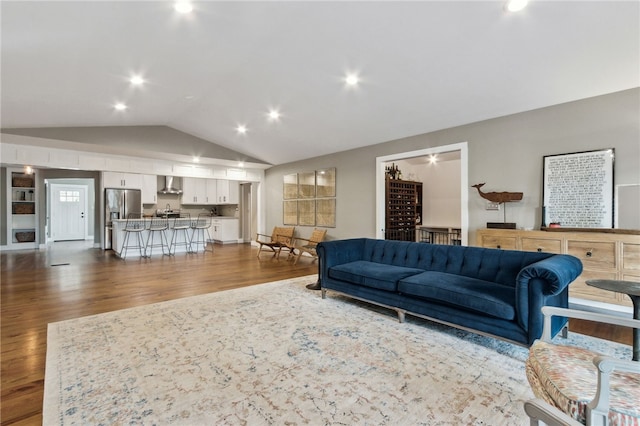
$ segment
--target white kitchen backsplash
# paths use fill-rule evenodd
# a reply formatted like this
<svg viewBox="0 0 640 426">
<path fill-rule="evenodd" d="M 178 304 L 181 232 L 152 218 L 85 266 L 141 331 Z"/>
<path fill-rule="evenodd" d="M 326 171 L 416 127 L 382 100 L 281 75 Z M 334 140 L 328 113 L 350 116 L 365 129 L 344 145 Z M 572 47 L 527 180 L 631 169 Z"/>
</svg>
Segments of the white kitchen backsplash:
<svg viewBox="0 0 640 426">
<path fill-rule="evenodd" d="M 187 212 L 196 217 L 198 214 L 207 212 L 211 213 L 213 209 L 218 216 L 223 216 L 238 217 L 238 205 L 201 206 L 187 205 L 183 207 L 181 203 L 182 195 L 168 194 L 157 194 L 157 204 L 153 205 L 144 204 L 144 215 L 151 215 L 155 214 L 157 209 L 164 209 L 169 208 L 172 210 L 179 210 L 186 213 Z"/>
</svg>

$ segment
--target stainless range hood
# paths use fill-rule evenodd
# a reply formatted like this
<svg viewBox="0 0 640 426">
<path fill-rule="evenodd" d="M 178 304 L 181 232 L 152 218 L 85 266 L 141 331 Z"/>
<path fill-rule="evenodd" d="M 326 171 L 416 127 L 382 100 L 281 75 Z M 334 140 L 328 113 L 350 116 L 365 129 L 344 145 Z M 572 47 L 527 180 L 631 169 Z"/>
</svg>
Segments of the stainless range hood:
<svg viewBox="0 0 640 426">
<path fill-rule="evenodd" d="M 157 192 L 160 194 L 173 194 L 178 195 L 182 194 L 182 190 L 179 187 L 180 182 L 180 178 L 176 178 L 172 176 L 165 176 L 165 187 Z"/>
</svg>

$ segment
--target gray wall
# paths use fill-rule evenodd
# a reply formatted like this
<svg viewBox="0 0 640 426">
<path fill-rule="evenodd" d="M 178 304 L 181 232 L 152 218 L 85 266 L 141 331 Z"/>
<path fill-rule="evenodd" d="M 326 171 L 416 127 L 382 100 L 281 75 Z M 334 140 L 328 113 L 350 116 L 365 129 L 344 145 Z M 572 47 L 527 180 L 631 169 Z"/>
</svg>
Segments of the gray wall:
<svg viewBox="0 0 640 426">
<path fill-rule="evenodd" d="M 0 170 L 0 245 L 7 245 L 7 219 L 6 214 L 7 210 L 6 171 L 6 167 L 1 167 Z"/>
<path fill-rule="evenodd" d="M 375 237 L 375 161 L 377 157 L 463 142 L 468 142 L 469 154 L 468 186 L 486 181 L 485 191 L 516 191 L 525 192 L 522 202 L 508 204 L 507 221 L 517 223 L 518 227 L 539 229 L 541 219 L 543 156 L 608 148 L 615 148 L 615 184 L 640 184 L 640 88 L 624 91 L 424 134 L 367 147 L 272 167 L 265 172 L 266 194 L 266 231 L 282 223 L 282 177 L 287 174 L 333 167 L 337 167 L 337 211 L 336 228 L 328 229 L 328 238 Z M 469 195 L 469 244 L 475 244 L 475 231 L 485 227 L 486 222 L 502 222 L 502 212 L 485 211 L 485 201 L 473 190 Z M 310 228 L 298 227 L 298 235 L 306 236 L 311 232 Z"/>
</svg>

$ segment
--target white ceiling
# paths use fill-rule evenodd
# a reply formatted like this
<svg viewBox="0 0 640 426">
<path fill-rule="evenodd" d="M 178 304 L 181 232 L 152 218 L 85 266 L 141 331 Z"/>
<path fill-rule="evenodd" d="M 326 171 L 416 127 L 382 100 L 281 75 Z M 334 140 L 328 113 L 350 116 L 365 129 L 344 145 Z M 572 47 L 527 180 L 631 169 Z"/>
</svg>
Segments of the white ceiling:
<svg viewBox="0 0 640 426">
<path fill-rule="evenodd" d="M 3 128 L 87 126 L 166 125 L 276 165 L 496 117 L 640 86 L 640 3 L 636 1 L 532 1 L 527 9 L 516 14 L 504 12 L 502 1 L 347 2 L 273 1 L 196 2 L 191 16 L 177 15 L 171 1 L 2 1 L 1 124 Z M 358 72 L 363 82 L 356 88 L 346 88 L 343 79 L 347 72 Z M 126 81 L 133 73 L 141 73 L 149 82 L 137 90 Z M 267 121 L 268 108 L 279 108 L 283 117 L 277 123 Z M 123 100 L 130 106 L 126 112 L 115 112 L 112 105 Z M 234 128 L 241 123 L 249 128 L 247 135 L 238 135 Z"/>
</svg>

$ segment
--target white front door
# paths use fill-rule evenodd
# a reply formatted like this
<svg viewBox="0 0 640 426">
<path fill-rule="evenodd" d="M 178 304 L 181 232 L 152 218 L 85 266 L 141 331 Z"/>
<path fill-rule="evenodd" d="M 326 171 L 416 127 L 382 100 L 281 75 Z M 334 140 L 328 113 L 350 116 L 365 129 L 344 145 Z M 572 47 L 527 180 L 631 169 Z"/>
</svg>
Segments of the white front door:
<svg viewBox="0 0 640 426">
<path fill-rule="evenodd" d="M 86 187 L 77 185 L 66 185 L 52 184 L 51 189 L 51 215 L 52 237 L 54 241 L 75 240 L 84 240 L 86 236 Z"/>
</svg>

